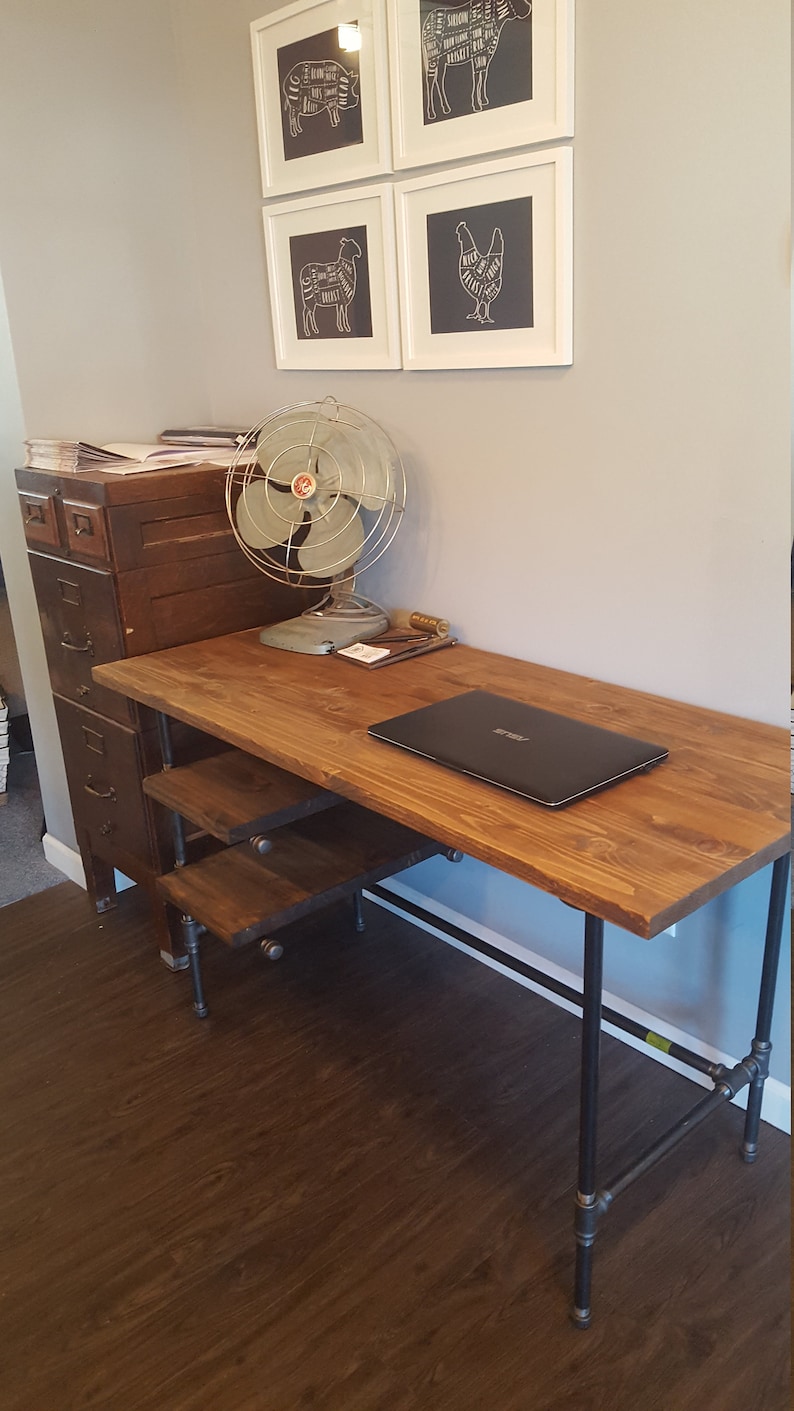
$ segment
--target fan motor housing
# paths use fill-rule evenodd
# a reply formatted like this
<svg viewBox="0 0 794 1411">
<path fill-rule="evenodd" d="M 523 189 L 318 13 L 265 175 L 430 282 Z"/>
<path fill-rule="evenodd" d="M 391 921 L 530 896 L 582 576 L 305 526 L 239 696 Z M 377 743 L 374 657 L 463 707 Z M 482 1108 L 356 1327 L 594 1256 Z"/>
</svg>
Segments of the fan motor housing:
<svg viewBox="0 0 794 1411">
<path fill-rule="evenodd" d="M 291 489 L 294 496 L 300 500 L 306 500 L 315 494 L 317 489 L 317 482 L 313 475 L 307 471 L 301 471 L 296 474 L 291 483 Z"/>
</svg>

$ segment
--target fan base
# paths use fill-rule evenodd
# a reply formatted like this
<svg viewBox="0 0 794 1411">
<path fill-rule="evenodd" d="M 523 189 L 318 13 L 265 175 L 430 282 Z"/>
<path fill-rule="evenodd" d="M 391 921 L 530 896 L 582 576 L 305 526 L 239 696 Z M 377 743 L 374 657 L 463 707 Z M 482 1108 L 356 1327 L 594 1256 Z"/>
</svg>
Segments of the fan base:
<svg viewBox="0 0 794 1411">
<path fill-rule="evenodd" d="M 278 649 L 307 654 L 327 654 L 362 640 L 366 640 L 388 630 L 388 618 L 386 613 L 375 616 L 361 614 L 357 621 L 352 613 L 347 619 L 304 615 L 266 627 L 260 634 L 260 641 L 264 644 Z"/>
</svg>

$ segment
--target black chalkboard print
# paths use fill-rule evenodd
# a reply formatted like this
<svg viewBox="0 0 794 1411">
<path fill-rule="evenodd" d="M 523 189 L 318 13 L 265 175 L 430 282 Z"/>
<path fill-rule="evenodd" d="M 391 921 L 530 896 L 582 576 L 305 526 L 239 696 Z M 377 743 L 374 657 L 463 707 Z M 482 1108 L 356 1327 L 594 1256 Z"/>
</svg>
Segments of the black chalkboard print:
<svg viewBox="0 0 794 1411">
<path fill-rule="evenodd" d="M 472 332 L 533 327 L 532 197 L 525 197 L 427 215 L 427 238 L 431 333 Z"/>
<path fill-rule="evenodd" d="M 372 338 L 372 320 L 366 225 L 291 237 L 289 242 L 297 338 L 301 340 Z"/>
<path fill-rule="evenodd" d="M 420 0 L 421 49 L 422 53 L 425 125 L 449 119 L 530 100 L 532 96 L 532 35 L 531 0 L 441 0 Z"/>
<path fill-rule="evenodd" d="M 335 28 L 279 48 L 277 57 L 282 109 L 282 131 L 285 161 L 363 143 L 363 135 L 360 98 L 358 52 L 343 50 L 339 44 L 339 32 Z"/>
</svg>

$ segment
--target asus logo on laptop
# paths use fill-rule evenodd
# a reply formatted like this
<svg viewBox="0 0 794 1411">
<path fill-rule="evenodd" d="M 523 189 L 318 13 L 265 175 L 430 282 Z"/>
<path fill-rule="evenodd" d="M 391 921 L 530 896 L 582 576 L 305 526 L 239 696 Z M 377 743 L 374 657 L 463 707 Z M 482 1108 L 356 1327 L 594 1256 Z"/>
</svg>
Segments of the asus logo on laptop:
<svg viewBox="0 0 794 1411">
<path fill-rule="evenodd" d="M 504 736 L 518 742 L 528 742 L 529 737 L 524 736 L 510 731 L 506 729 L 497 727 L 493 732 L 498 735 Z"/>
</svg>

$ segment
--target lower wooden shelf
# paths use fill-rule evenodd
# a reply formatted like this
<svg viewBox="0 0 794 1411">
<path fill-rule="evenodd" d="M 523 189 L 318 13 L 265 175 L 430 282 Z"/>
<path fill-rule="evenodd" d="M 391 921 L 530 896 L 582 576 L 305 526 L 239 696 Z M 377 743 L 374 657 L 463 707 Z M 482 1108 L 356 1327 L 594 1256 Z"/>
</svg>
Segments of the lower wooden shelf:
<svg viewBox="0 0 794 1411">
<path fill-rule="evenodd" d="M 401 825 L 352 803 L 342 803 L 333 809 L 306 817 L 278 828 L 268 853 L 260 857 L 247 841 L 160 878 L 157 884 L 164 898 L 229 946 L 237 947 L 262 938 L 290 922 L 443 851 L 439 844 Z"/>
</svg>

